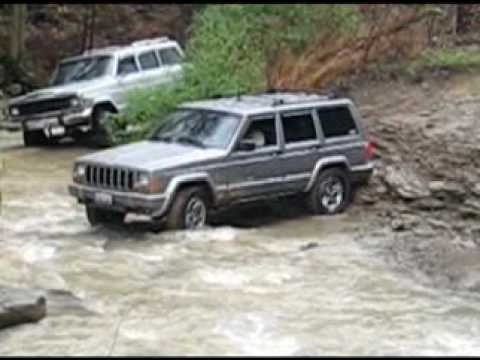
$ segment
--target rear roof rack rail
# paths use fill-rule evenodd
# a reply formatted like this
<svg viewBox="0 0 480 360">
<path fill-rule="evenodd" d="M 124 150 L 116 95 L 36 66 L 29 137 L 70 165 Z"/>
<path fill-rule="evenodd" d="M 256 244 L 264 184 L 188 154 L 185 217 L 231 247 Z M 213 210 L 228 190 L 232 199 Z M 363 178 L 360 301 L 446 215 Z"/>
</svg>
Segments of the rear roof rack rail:
<svg viewBox="0 0 480 360">
<path fill-rule="evenodd" d="M 171 39 L 167 36 L 162 36 L 162 37 L 147 39 L 131 42 L 131 46 L 137 47 L 138 46 L 144 46 L 151 45 L 155 44 L 162 43 L 169 41 Z"/>
<path fill-rule="evenodd" d="M 258 93 L 258 95 L 263 94 L 267 94 L 288 93 L 304 93 L 306 94 L 322 96 L 330 99 L 337 98 L 338 98 L 338 94 L 336 92 L 332 91 L 331 91 L 327 93 L 323 93 L 319 90 L 317 89 L 305 88 L 270 88 L 265 90 Z"/>
</svg>

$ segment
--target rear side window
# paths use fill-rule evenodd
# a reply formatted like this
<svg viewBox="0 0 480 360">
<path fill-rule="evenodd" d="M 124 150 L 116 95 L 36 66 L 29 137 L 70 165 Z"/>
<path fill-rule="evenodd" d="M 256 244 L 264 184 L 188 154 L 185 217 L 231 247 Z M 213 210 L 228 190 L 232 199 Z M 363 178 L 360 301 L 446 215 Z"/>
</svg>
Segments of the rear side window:
<svg viewBox="0 0 480 360">
<path fill-rule="evenodd" d="M 163 65 L 172 65 L 177 64 L 181 62 L 181 56 L 176 48 L 172 47 L 172 48 L 159 49 L 159 54 Z"/>
<path fill-rule="evenodd" d="M 159 66 L 159 62 L 156 55 L 154 51 L 151 51 L 144 53 L 139 56 L 139 61 L 141 66 L 143 70 L 147 70 L 160 67 Z"/>
<path fill-rule="evenodd" d="M 282 124 L 286 143 L 299 142 L 317 139 L 315 127 L 313 118 L 311 112 L 306 113 L 296 114 L 282 114 L 281 119 Z"/>
<path fill-rule="evenodd" d="M 138 72 L 139 70 L 136 64 L 135 60 L 133 56 L 129 56 L 120 60 L 119 61 L 117 74 L 121 75 L 126 74 L 135 73 L 133 72 Z"/>
<path fill-rule="evenodd" d="M 330 138 L 353 135 L 357 135 L 359 133 L 349 108 L 345 106 L 336 106 L 338 107 L 325 108 L 317 109 L 317 111 L 320 122 L 325 138 Z"/>
</svg>

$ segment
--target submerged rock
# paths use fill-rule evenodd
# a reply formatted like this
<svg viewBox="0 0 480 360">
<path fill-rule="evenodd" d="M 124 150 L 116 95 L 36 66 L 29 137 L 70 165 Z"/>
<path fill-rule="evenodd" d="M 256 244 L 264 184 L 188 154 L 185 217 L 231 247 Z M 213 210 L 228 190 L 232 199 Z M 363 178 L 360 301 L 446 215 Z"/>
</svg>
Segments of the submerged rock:
<svg viewBox="0 0 480 360">
<path fill-rule="evenodd" d="M 0 286 L 0 328 L 3 328 L 29 322 L 37 322 L 46 316 L 46 299 L 39 292 L 31 290 Z"/>
</svg>

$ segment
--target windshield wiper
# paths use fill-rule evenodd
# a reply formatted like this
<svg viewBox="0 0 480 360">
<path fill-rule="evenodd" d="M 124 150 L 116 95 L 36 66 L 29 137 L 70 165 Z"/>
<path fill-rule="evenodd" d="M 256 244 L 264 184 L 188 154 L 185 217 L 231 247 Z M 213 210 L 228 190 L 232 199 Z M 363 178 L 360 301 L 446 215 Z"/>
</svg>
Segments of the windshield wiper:
<svg viewBox="0 0 480 360">
<path fill-rule="evenodd" d="M 204 148 L 206 147 L 204 143 L 199 140 L 189 136 L 183 135 L 176 138 L 177 143 L 178 142 L 182 142 L 191 144 L 199 147 Z"/>
</svg>

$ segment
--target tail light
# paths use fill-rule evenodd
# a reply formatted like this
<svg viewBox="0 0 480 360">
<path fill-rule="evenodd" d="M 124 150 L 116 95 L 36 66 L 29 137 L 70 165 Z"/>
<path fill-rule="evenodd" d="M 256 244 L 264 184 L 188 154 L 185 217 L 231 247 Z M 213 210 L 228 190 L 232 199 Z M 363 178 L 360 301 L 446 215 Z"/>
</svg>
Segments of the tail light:
<svg viewBox="0 0 480 360">
<path fill-rule="evenodd" d="M 364 151 L 365 159 L 367 160 L 371 160 L 373 157 L 373 144 L 371 141 L 367 141 L 364 145 Z"/>
</svg>

